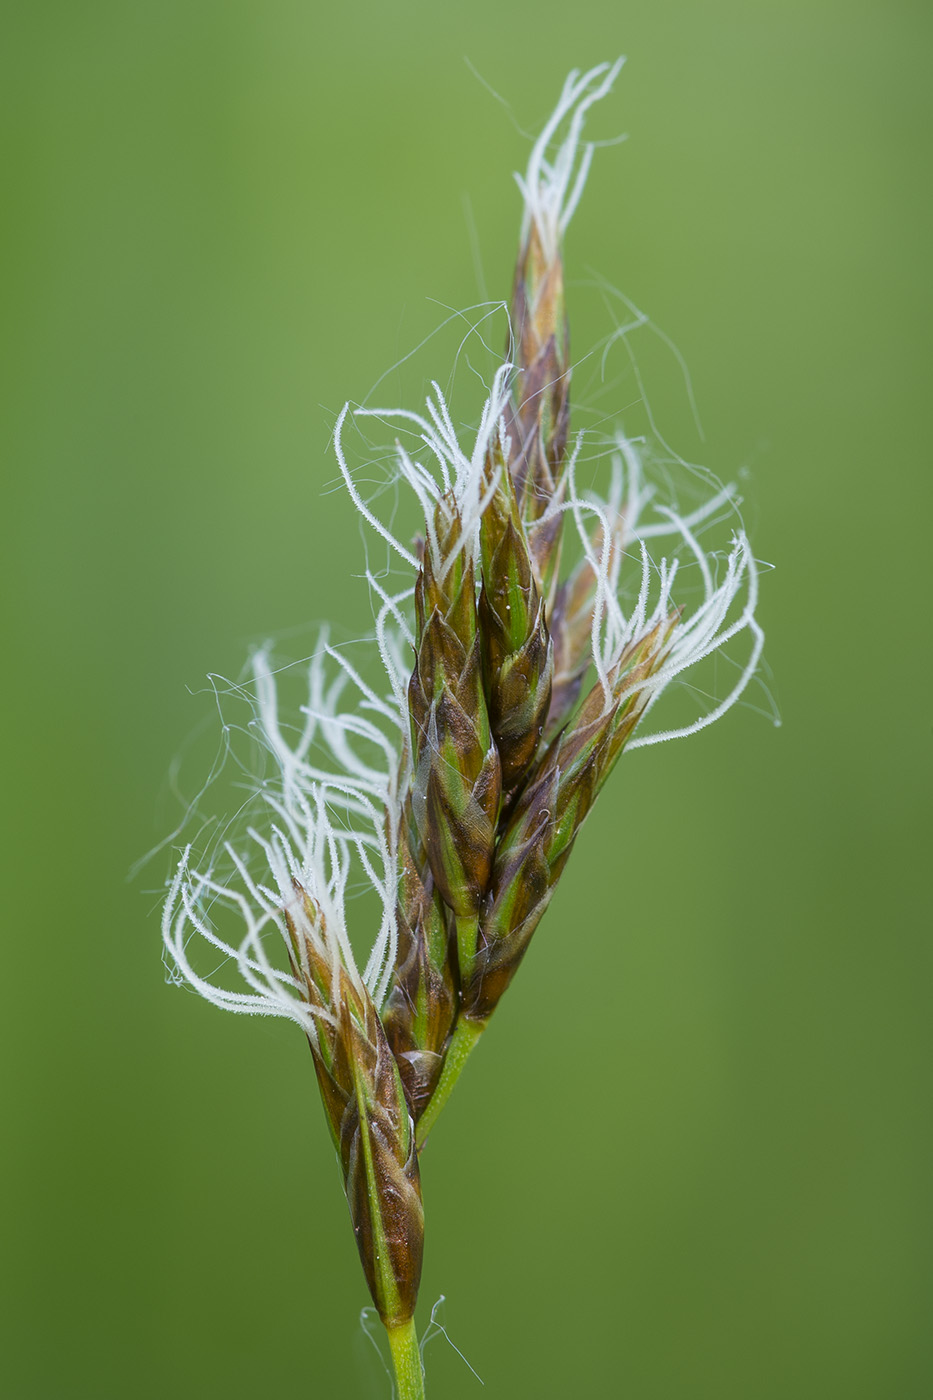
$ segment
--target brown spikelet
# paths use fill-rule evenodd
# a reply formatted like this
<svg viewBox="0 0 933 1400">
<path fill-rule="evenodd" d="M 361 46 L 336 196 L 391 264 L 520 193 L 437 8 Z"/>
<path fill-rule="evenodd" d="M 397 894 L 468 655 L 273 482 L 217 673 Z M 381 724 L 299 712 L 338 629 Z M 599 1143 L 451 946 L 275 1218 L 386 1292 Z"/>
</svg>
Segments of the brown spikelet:
<svg viewBox="0 0 933 1400">
<path fill-rule="evenodd" d="M 455 504 L 442 500 L 436 511 L 433 542 L 426 548 L 415 595 L 418 624 L 417 654 L 409 689 L 414 774 L 411 795 L 413 817 L 437 889 L 458 919 L 475 917 L 482 903 L 491 871 L 501 791 L 501 764 L 491 733 L 483 683 L 473 562 L 461 538 L 462 526 Z"/>
<path fill-rule="evenodd" d="M 397 1326 L 413 1316 L 420 1279 L 423 1253 L 423 1211 L 417 1153 L 412 1124 L 400 1074 L 376 1009 L 365 987 L 340 964 L 334 965 L 319 934 L 324 931 L 320 912 L 301 886 L 294 881 L 295 901 L 284 913 L 291 941 L 292 970 L 304 985 L 307 1003 L 317 1012 L 318 1035 L 308 1039 L 330 1130 L 339 1154 L 354 1233 L 373 1302 L 386 1326 Z"/>
<path fill-rule="evenodd" d="M 559 252 L 549 257 L 533 220 L 517 259 L 511 308 L 511 321 L 514 344 L 511 352 L 518 367 L 506 426 L 510 440 L 510 466 L 522 519 L 526 525 L 538 582 L 546 598 L 558 563 L 561 516 L 548 509 L 561 500 L 570 411 L 569 404 L 570 375 L 569 334 L 564 302 L 563 265 Z"/>
<path fill-rule="evenodd" d="M 397 912 L 399 938 L 395 974 L 381 1015 L 387 1039 L 398 1064 L 413 1118 L 416 1123 L 435 1089 L 457 1010 L 457 990 L 455 982 L 453 954 L 448 926 L 448 911 L 436 888 L 412 822 L 410 800 L 404 815 L 400 854 L 400 877 Z"/>
<path fill-rule="evenodd" d="M 499 451 L 491 453 L 487 468 L 487 481 L 495 476 L 496 486 L 481 520 L 480 533 L 483 577 L 479 608 L 485 682 L 491 728 L 501 760 L 503 791 L 508 794 L 528 771 L 537 748 L 550 703 L 553 660 L 543 601 L 538 588 L 526 532 L 519 513 L 514 485 Z"/>
<path fill-rule="evenodd" d="M 600 683 L 594 686 L 573 723 L 545 749 L 498 842 L 489 900 L 482 916 L 471 974 L 462 989 L 462 1015 L 480 1022 L 489 1017 L 507 987 L 554 892 L 576 838 L 598 794 L 642 715 L 650 694 L 643 686 L 661 664 L 674 618 L 659 625 L 625 653 L 609 675 L 609 695 Z"/>
</svg>

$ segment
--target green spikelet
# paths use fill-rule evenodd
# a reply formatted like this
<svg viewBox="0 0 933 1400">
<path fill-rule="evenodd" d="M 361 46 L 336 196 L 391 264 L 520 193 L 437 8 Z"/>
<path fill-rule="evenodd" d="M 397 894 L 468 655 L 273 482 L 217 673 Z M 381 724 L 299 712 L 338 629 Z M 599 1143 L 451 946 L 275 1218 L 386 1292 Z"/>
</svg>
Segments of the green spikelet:
<svg viewBox="0 0 933 1400">
<path fill-rule="evenodd" d="M 498 844 L 488 906 L 482 918 L 471 974 L 462 987 L 462 1016 L 483 1023 L 491 1014 L 508 985 L 553 894 L 581 826 L 645 708 L 649 697 L 642 685 L 661 664 L 673 619 L 667 620 L 626 653 L 609 675 L 610 701 L 600 683 L 592 689 L 575 720 L 543 753 L 533 776 L 523 790 Z"/>
<path fill-rule="evenodd" d="M 413 1317 L 422 1267 L 424 1222 L 419 1170 L 412 1123 L 400 1075 L 375 1007 L 364 986 L 339 963 L 336 967 L 313 932 L 324 929 L 321 914 L 302 887 L 295 882 L 295 903 L 284 911 L 291 939 L 293 972 L 303 982 L 307 1002 L 319 1013 L 317 1038 L 308 1037 L 329 1126 L 339 1155 L 350 1214 L 363 1268 L 374 1303 L 386 1327 L 397 1327 Z"/>
<path fill-rule="evenodd" d="M 484 690 L 473 561 L 463 537 L 460 513 L 448 497 L 438 504 L 416 585 L 415 597 L 418 631 L 416 662 L 408 690 L 415 775 L 411 795 L 413 816 L 436 887 L 454 915 L 461 958 L 469 958 L 475 939 L 475 925 L 490 879 L 501 792 L 500 759 L 492 737 Z"/>
<path fill-rule="evenodd" d="M 513 481 L 498 450 L 489 456 L 487 485 L 498 471 L 497 484 L 481 519 L 480 532 L 483 580 L 479 607 L 486 688 L 491 729 L 501 760 L 503 793 L 508 793 L 529 770 L 549 708 L 553 667 L 552 648 L 526 534 L 519 512 Z"/>
</svg>

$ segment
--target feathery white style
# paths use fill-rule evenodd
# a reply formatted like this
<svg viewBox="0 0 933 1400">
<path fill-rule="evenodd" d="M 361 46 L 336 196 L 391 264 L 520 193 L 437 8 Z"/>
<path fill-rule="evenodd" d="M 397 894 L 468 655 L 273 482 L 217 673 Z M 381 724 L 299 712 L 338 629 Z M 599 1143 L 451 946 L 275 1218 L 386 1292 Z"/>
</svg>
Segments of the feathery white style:
<svg viewBox="0 0 933 1400">
<path fill-rule="evenodd" d="M 558 103 L 533 147 L 525 174 L 514 174 L 523 198 L 522 242 L 526 239 L 532 223 L 536 225 L 546 255 L 551 259 L 557 255 L 561 239 L 580 201 L 596 147 L 594 143 L 580 144 L 586 113 L 598 101 L 608 95 L 625 61 L 623 56 L 614 62 L 597 65 L 581 76 L 578 69 L 571 71 L 566 80 Z M 566 134 L 553 157 L 548 158 L 548 151 L 565 120 L 568 124 Z"/>
</svg>

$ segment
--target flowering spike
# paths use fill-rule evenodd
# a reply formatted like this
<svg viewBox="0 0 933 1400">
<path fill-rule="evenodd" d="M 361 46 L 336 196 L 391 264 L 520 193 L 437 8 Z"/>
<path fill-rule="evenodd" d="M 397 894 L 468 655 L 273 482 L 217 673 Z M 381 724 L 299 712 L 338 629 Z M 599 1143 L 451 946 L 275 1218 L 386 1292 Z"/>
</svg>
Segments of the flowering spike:
<svg viewBox="0 0 933 1400">
<path fill-rule="evenodd" d="M 379 687 L 353 653 L 321 643 L 307 668 L 308 696 L 297 724 L 281 715 L 275 668 L 264 649 L 254 656 L 252 680 L 229 692 L 253 707 L 247 730 L 272 765 L 253 784 L 248 843 L 224 842 L 199 871 L 186 851 L 171 883 L 162 921 L 171 980 L 185 981 L 212 1003 L 238 1013 L 281 1016 L 297 1023 L 308 1039 L 370 1292 L 388 1331 L 401 1400 L 421 1400 L 423 1383 L 413 1317 L 421 1268 L 424 1217 L 417 1155 L 528 947 L 590 810 L 621 753 L 699 731 L 731 708 L 755 674 L 762 648 L 756 563 L 742 531 L 722 554 L 701 546 L 699 535 L 733 500 L 732 488 L 720 489 L 686 515 L 655 500 L 634 444 L 620 435 L 611 456 L 609 491 L 577 491 L 576 465 L 583 437 L 568 451 L 570 360 L 564 296 L 563 237 L 583 190 L 594 147 L 581 141 L 586 111 L 610 90 L 622 61 L 571 74 L 519 180 L 525 209 L 513 293 L 510 357 L 497 370 L 469 451 L 436 382 L 423 410 L 358 408 L 353 417 L 397 420 L 406 436 L 391 458 L 425 520 L 424 539 L 410 549 L 364 498 L 344 443 L 349 407 L 336 420 L 333 445 L 350 500 L 386 547 L 411 571 L 398 593 L 367 572 L 376 619 L 373 649 L 389 684 Z M 725 660 L 737 667 L 729 689 L 699 717 L 675 730 L 650 723 L 663 693 L 691 668 L 729 647 Z M 347 930 L 347 890 L 363 882 L 376 894 L 379 912 L 371 950 L 360 971 Z M 580 562 L 560 579 L 562 530 L 575 527 Z M 647 541 L 671 540 L 670 557 L 653 561 Z M 686 611 L 675 600 L 685 578 L 696 602 Z M 580 702 L 589 672 L 596 680 Z"/>
</svg>

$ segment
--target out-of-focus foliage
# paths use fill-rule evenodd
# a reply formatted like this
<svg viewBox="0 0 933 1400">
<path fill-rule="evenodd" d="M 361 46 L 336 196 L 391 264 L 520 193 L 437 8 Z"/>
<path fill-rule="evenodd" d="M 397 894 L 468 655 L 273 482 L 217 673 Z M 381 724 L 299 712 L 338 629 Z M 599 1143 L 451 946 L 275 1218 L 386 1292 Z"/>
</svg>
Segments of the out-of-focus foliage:
<svg viewBox="0 0 933 1400">
<path fill-rule="evenodd" d="M 493 1395 L 559 1397 L 576 1388 L 656 1400 L 871 1400 L 929 1394 L 929 900 L 923 887 L 930 780 L 929 672 L 921 639 L 929 489 L 926 411 L 929 207 L 925 169 L 928 19 L 916 4 L 635 4 L 310 7 L 286 1 L 123 5 L 24 6 L 3 25 L 3 410 L 7 879 L 3 1038 L 2 1389 L 23 1400 L 298 1393 L 385 1396 L 389 1386 L 355 1320 L 367 1299 L 299 1031 L 225 1017 L 163 985 L 155 911 L 171 860 L 166 849 L 127 884 L 132 863 L 175 826 L 209 770 L 221 733 L 208 671 L 236 677 L 250 644 L 275 633 L 280 654 L 307 655 L 313 621 L 334 617 L 338 642 L 370 625 L 358 522 L 338 483 L 327 440 L 343 399 L 417 403 L 431 375 L 447 383 L 462 320 L 402 361 L 454 309 L 508 296 L 526 140 L 463 60 L 508 100 L 522 129 L 537 130 L 568 67 L 628 53 L 630 60 L 591 134 L 630 140 L 599 153 L 567 242 L 576 427 L 641 433 L 652 418 L 674 449 L 742 483 L 747 527 L 766 574 L 761 614 L 784 728 L 772 729 L 761 689 L 726 723 L 682 744 L 629 756 L 600 802 L 517 982 L 432 1138 L 423 1307 L 445 1292 L 444 1323 Z M 601 356 L 604 336 L 633 315 L 603 278 L 651 315 L 687 359 L 707 437 L 700 442 L 677 357 L 645 326 Z M 426 1351 L 429 1395 L 475 1396 L 479 1385 L 441 1337 Z M 452 390 L 454 413 L 467 419 L 479 400 L 469 368 L 488 364 L 470 336 Z M 238 772 L 228 763 L 219 789 L 234 812 Z M 505 323 L 492 315 L 485 331 L 498 352 Z M 226 722 L 240 722 L 236 696 L 220 696 Z M 555 940 L 574 941 L 577 957 L 552 958 Z"/>
</svg>

